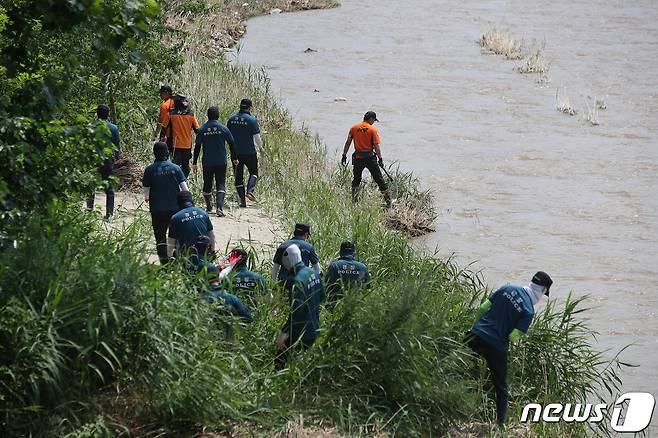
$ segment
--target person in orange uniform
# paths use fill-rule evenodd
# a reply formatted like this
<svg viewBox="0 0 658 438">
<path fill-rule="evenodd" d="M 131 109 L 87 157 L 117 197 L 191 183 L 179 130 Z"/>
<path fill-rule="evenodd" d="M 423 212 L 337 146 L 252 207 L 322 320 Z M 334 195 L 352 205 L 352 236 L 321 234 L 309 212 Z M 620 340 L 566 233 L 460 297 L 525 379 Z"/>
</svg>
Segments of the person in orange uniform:
<svg viewBox="0 0 658 438">
<path fill-rule="evenodd" d="M 162 141 L 166 142 L 169 148 L 169 152 L 170 156 L 173 156 L 173 150 L 171 138 L 171 134 L 168 129 L 163 130 L 163 128 L 167 128 L 167 126 L 163 124 L 169 115 L 174 106 L 172 95 L 172 88 L 167 84 L 161 86 L 159 91 L 162 102 L 159 109 L 158 123 L 153 134 L 152 140 L 153 142 Z"/>
<path fill-rule="evenodd" d="M 378 120 L 375 112 L 369 111 L 365 113 L 362 122 L 351 127 L 344 148 L 341 162 L 342 166 L 347 164 L 347 154 L 353 140 L 355 145 L 355 151 L 352 157 L 353 170 L 352 193 L 352 198 L 353 202 L 358 202 L 358 192 L 362 177 L 363 170 L 367 168 L 378 186 L 383 196 L 387 206 L 390 207 L 391 201 L 387 185 L 379 168 L 384 166 L 380 148 L 380 138 L 377 129 L 373 124 Z"/>
<path fill-rule="evenodd" d="M 174 99 L 173 109 L 164 118 L 162 125 L 170 129 L 171 133 L 173 152 L 173 163 L 178 164 L 182 169 L 186 178 L 187 178 L 190 172 L 190 160 L 192 157 L 192 132 L 196 133 L 200 126 L 190 107 L 189 101 L 185 97 L 177 95 Z"/>
</svg>

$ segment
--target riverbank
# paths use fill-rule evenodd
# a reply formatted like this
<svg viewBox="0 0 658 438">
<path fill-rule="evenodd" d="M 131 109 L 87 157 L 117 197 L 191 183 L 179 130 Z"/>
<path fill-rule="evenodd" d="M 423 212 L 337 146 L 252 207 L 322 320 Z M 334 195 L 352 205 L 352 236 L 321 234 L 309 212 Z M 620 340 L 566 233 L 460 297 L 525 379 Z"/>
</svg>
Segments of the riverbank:
<svg viewBox="0 0 658 438">
<path fill-rule="evenodd" d="M 201 301 L 195 289 L 206 286 L 202 279 L 190 279 L 176 263 L 165 267 L 143 263 L 143 254 L 152 251 L 152 237 L 146 214 L 125 228 L 107 231 L 93 215 L 81 215 L 79 204 L 57 203 L 41 216 L 26 217 L 25 234 L 31 237 L 11 252 L 2 253 L 8 284 L 42 284 L 39 306 L 26 308 L 16 299 L 3 309 L 16 323 L 17 350 L 27 352 L 11 377 L 25 385 L 12 387 L 17 394 L 36 380 L 43 392 L 56 394 L 53 404 L 44 406 L 26 403 L 7 413 L 23 420 L 14 427 L 47 435 L 70 435 L 294 436 L 302 425 L 306 435 L 371 436 L 444 436 L 451 434 L 486 436 L 491 433 L 494 408 L 484 366 L 461 342 L 475 316 L 474 309 L 487 291 L 480 277 L 450 262 L 414 250 L 405 233 L 391 229 L 376 188 L 370 185 L 358 206 L 351 203 L 348 169 L 328 165 L 321 141 L 306 131 L 293 129 L 292 119 L 271 94 L 267 77 L 261 70 L 238 68 L 221 59 L 190 53 L 173 85 L 190 96 L 198 114 L 211 103 L 219 106 L 222 120 L 235 111 L 240 98 L 248 96 L 253 99 L 265 136 L 258 205 L 280 219 L 284 232 L 297 220 L 311 223 L 312 239 L 324 267 L 335 256 L 341 242 L 348 239 L 356 243 L 358 257 L 369 265 L 374 281 L 370 291 L 349 294 L 332 311 L 322 310 L 321 336 L 311 349 L 292 360 L 288 369 L 277 373 L 273 365 L 273 343 L 290 307 L 283 290 L 274 286 L 271 293 L 253 297 L 254 321 L 246 326 L 224 317 Z M 584 426 L 565 424 L 531 430 L 517 423 L 523 404 L 538 400 L 577 400 L 600 389 L 601 379 L 614 387 L 616 367 L 607 368 L 592 347 L 588 329 L 573 316 L 580 310 L 579 302 L 568 302 L 563 309 L 548 305 L 538 313 L 526 339 L 512 351 L 508 378 L 514 395 L 509 414 L 510 436 L 583 436 Z M 272 254 L 262 250 L 253 253 L 252 267 L 267 275 Z M 412 183 L 397 198 L 404 203 L 419 198 Z M 223 328 L 227 322 L 235 328 L 235 337 L 226 339 Z M 198 184 L 192 184 L 196 197 L 200 200 Z"/>
<path fill-rule="evenodd" d="M 246 95 L 253 98 L 259 118 L 267 131 L 265 152 L 262 158 L 264 199 L 271 199 L 264 206 L 282 217 L 285 230 L 299 219 L 311 223 L 314 230 L 312 238 L 323 264 L 333 257 L 341 240 L 350 239 L 357 243 L 359 255 L 371 268 L 377 280 L 376 294 L 355 298 L 337 314 L 325 316 L 326 335 L 316 351 L 293 367 L 295 389 L 285 397 L 286 418 L 294 420 L 303 414 L 307 424 L 324 424 L 326 418 L 346 434 L 369 434 L 395 423 L 393 428 L 423 434 L 446 430 L 441 418 L 459 422 L 475 417 L 486 418 L 493 413 L 488 409 L 486 392 L 478 390 L 484 382 L 457 371 L 459 361 L 450 363 L 454 357 L 474 359 L 459 346 L 445 341 L 459 338 L 472 321 L 472 307 L 486 290 L 480 278 L 453 265 L 413 251 L 406 236 L 386 228 L 387 220 L 379 205 L 378 194 L 372 187 L 363 203 L 355 208 L 349 200 L 349 170 L 328 166 L 322 141 L 307 131 L 296 130 L 289 115 L 271 95 L 269 81 L 264 70 L 237 67 L 193 54 L 183 68 L 180 86 L 192 96 L 204 96 L 196 107 L 219 103 L 222 120 L 235 110 L 235 102 Z M 549 397 L 579 399 L 579 394 L 594 392 L 601 381 L 595 365 L 601 359 L 592 349 L 586 330 L 571 314 L 579 307 L 569 301 L 563 311 L 549 306 L 539 315 L 527 342 L 518 350 L 511 366 L 515 386 L 526 388 L 510 416 L 517 419 L 522 400 L 545 399 Z M 565 360 L 560 351 L 574 348 L 578 352 L 561 371 L 552 369 L 542 376 L 533 365 Z M 545 436 L 581 430 L 569 425 L 539 432 Z M 437 315 L 425 315 L 425 308 L 448 309 Z M 360 356 L 364 345 L 371 357 Z M 384 340 L 394 338 L 398 346 L 392 346 Z M 460 384 L 447 383 L 450 375 Z M 527 429 L 521 428 L 520 436 L 528 436 Z M 413 345 L 418 339 L 426 339 L 421 345 Z M 564 339 L 563 343 L 548 344 L 560 338 Z M 347 420 L 344 406 L 350 406 Z M 332 385 L 327 386 L 326 378 L 332 379 Z M 410 193 L 410 198 L 418 198 L 417 193 Z"/>
</svg>

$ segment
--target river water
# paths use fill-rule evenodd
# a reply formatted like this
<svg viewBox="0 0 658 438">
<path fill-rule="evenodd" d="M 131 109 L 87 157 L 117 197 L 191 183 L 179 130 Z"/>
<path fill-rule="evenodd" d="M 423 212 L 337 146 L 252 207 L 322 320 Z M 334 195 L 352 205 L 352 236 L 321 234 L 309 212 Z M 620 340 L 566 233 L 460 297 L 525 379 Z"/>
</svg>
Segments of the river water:
<svg viewBox="0 0 658 438">
<path fill-rule="evenodd" d="M 568 293 L 591 294 L 590 324 L 600 332 L 597 347 L 612 354 L 628 344 L 634 344 L 621 358 L 640 366 L 623 372 L 624 390 L 658 393 L 658 149 L 658 4 L 654 0 L 577 2 L 563 0 L 539 1 L 451 1 L 344 0 L 342 7 L 331 10 L 266 16 L 251 20 L 237 56 L 239 62 L 266 67 L 275 91 L 298 123 L 318 132 L 328 147 L 330 159 L 338 161 L 348 129 L 369 109 L 377 111 L 384 159 L 398 161 L 402 170 L 414 172 L 435 196 L 437 212 L 436 231 L 418 243 L 479 270 L 492 287 L 508 282 L 525 284 L 535 270 L 546 270 L 555 280 L 551 295 L 563 299 Z M 517 38 L 544 47 L 544 57 L 550 61 L 549 83 L 537 83 L 537 75 L 523 75 L 514 70 L 517 63 L 482 53 L 475 41 L 494 24 L 504 28 Z M 579 114 L 570 117 L 555 110 L 556 89 L 568 97 Z M 607 108 L 598 110 L 599 126 L 589 125 L 583 114 L 602 100 Z"/>
</svg>

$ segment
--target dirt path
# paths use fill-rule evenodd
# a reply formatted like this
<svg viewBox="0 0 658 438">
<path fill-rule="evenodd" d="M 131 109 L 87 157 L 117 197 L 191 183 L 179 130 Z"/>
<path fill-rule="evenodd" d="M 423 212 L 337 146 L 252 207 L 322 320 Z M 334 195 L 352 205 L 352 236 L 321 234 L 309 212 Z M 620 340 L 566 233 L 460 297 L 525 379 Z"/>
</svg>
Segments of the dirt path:
<svg viewBox="0 0 658 438">
<path fill-rule="evenodd" d="M 219 218 L 213 214 L 210 215 L 215 233 L 217 250 L 221 255 L 234 246 L 251 247 L 257 252 L 259 259 L 268 259 L 285 235 L 278 220 L 256 206 L 250 206 L 246 208 L 239 208 L 235 205 L 227 205 L 225 209 L 226 217 Z M 112 220 L 107 223 L 110 230 L 119 230 L 130 224 L 142 214 L 149 222 L 148 207 L 139 194 L 128 192 L 117 192 L 115 196 L 115 214 Z M 95 210 L 103 214 L 105 210 L 105 194 L 97 191 L 95 198 Z M 155 243 L 150 233 L 153 249 L 146 257 L 149 262 L 157 263 L 158 259 L 155 253 Z"/>
</svg>

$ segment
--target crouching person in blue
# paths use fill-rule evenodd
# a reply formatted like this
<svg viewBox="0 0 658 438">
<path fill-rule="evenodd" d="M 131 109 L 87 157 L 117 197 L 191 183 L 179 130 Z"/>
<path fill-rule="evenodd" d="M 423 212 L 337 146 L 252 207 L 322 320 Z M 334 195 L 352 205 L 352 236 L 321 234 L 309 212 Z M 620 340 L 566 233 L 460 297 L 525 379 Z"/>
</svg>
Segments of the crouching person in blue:
<svg viewBox="0 0 658 438">
<path fill-rule="evenodd" d="M 228 269 L 224 269 L 221 274 L 216 266 L 212 266 L 208 268 L 208 274 L 210 277 L 210 283 L 208 291 L 202 294 L 202 298 L 209 303 L 215 305 L 222 316 L 238 316 L 243 321 L 248 323 L 254 319 L 251 311 L 238 297 L 228 292 L 221 287 L 221 281 Z M 233 337 L 233 331 L 228 322 L 224 322 L 224 330 L 226 335 L 229 339 Z"/>
<path fill-rule="evenodd" d="M 289 292 L 290 314 L 280 333 L 276 342 L 277 357 L 275 361 L 277 369 L 283 369 L 287 361 L 291 346 L 296 345 L 303 350 L 310 348 L 319 335 L 320 323 L 320 304 L 325 298 L 325 292 L 319 275 L 312 269 L 304 265 L 299 247 L 294 244 L 287 247 L 282 254 L 282 264 L 285 269 L 290 272 L 290 279 L 285 284 Z"/>
<path fill-rule="evenodd" d="M 254 298 L 256 294 L 261 294 L 269 290 L 263 276 L 248 269 L 247 265 L 248 259 L 248 254 L 243 248 L 236 248 L 231 251 L 228 258 L 229 262 L 234 260 L 235 264 L 230 277 L 230 283 L 233 291 L 244 297 Z"/>
<path fill-rule="evenodd" d="M 169 228 L 169 235 L 167 248 L 169 257 L 171 257 L 175 250 L 178 255 L 182 254 L 186 255 L 195 245 L 199 236 L 207 236 L 209 239 L 208 251 L 214 251 L 215 238 L 213 230 L 213 226 L 207 213 L 203 210 L 194 206 L 192 198 L 192 194 L 188 191 L 180 191 L 177 196 L 178 205 L 181 210 L 171 217 Z"/>
<path fill-rule="evenodd" d="M 485 358 L 487 363 L 496 395 L 497 421 L 499 426 L 503 429 L 508 405 L 507 374 L 507 366 L 509 343 L 518 341 L 527 331 L 535 314 L 534 307 L 544 295 L 549 297 L 549 290 L 553 282 L 549 275 L 543 271 L 539 271 L 533 276 L 529 285 L 524 287 L 508 284 L 495 291 L 480 307 L 477 320 L 470 330 L 467 343 L 477 353 Z"/>
<path fill-rule="evenodd" d="M 365 287 L 370 287 L 371 276 L 365 264 L 355 259 L 356 248 L 352 242 L 346 241 L 341 244 L 340 251 L 340 257 L 329 265 L 325 279 L 325 283 L 327 286 L 327 297 L 330 304 L 333 305 L 344 296 L 345 291 L 352 289 L 359 289 Z"/>
</svg>

